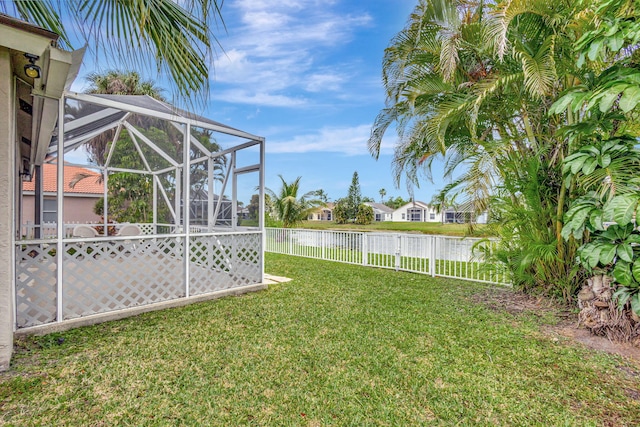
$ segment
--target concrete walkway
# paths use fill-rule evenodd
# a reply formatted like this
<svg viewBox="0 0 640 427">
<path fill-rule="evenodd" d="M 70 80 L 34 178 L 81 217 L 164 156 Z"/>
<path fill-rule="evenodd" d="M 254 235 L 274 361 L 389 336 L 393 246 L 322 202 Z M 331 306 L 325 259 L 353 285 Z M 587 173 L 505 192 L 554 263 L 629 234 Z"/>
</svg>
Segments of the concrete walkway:
<svg viewBox="0 0 640 427">
<path fill-rule="evenodd" d="M 270 284 L 285 283 L 291 281 L 292 279 L 284 277 L 276 276 L 264 273 L 264 280 L 263 284 L 272 285 Z"/>
</svg>

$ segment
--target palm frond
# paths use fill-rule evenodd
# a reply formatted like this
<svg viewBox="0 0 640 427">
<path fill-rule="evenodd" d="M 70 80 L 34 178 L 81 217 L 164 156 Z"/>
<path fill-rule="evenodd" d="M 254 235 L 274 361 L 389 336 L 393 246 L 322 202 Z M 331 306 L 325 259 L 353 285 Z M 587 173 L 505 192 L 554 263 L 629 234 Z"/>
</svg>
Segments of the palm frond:
<svg viewBox="0 0 640 427">
<path fill-rule="evenodd" d="M 556 66 L 554 57 L 555 55 L 555 35 L 548 36 L 534 55 L 530 54 L 520 42 L 515 46 L 515 56 L 521 61 L 524 78 L 525 87 L 532 97 L 539 99 L 551 93 L 557 82 Z"/>
</svg>

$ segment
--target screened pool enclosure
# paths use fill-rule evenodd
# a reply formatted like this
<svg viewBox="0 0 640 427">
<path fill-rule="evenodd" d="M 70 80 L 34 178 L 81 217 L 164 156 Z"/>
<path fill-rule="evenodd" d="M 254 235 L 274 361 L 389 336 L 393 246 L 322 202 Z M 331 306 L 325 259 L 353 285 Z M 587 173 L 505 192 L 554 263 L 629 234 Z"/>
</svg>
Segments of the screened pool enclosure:
<svg viewBox="0 0 640 427">
<path fill-rule="evenodd" d="M 16 329 L 29 328 L 177 300 L 187 300 L 227 290 L 242 290 L 263 283 L 264 139 L 172 106 L 147 96 L 97 95 L 66 93 L 60 103 L 58 127 L 46 152 L 41 153 L 42 161 L 57 166 L 56 190 L 53 194 L 43 191 L 41 166 L 32 171 L 25 168 L 22 178 L 35 181 L 35 206 L 31 221 L 25 222 L 21 202 L 18 212 L 15 252 L 15 309 Z M 78 209 L 69 188 L 84 180 L 93 180 L 101 184 L 103 192 L 89 208 L 99 220 L 69 223 L 70 209 Z M 254 220 L 247 220 L 238 216 L 239 208 L 257 196 L 259 203 Z M 64 172 L 68 166 L 80 166 L 95 173 L 68 177 Z M 91 159 L 86 163 L 76 160 L 83 157 Z M 55 222 L 43 221 L 46 212 L 47 219 L 56 218 Z"/>
</svg>

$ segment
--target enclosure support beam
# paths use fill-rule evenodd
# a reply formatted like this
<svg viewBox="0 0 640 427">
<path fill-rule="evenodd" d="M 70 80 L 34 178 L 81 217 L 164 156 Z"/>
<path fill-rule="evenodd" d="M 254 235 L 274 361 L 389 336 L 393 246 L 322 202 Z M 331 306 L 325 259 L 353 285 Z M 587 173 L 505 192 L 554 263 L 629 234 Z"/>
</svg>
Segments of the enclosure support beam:
<svg viewBox="0 0 640 427">
<path fill-rule="evenodd" d="M 104 166 L 107 167 L 110 165 L 111 159 L 115 150 L 116 145 L 123 126 L 123 125 L 122 121 L 118 126 L 115 133 L 110 146 L 108 155 L 106 159 L 105 160 Z"/>
<path fill-rule="evenodd" d="M 211 154 L 212 158 L 216 158 L 219 157 L 224 156 L 229 153 L 239 151 L 261 143 L 260 140 L 253 140 L 248 142 L 247 142 L 231 148 L 214 153 Z"/>
<path fill-rule="evenodd" d="M 265 171 L 264 167 L 265 157 L 265 149 L 264 138 L 260 143 L 260 159 L 259 182 L 259 227 L 263 232 L 264 237 L 264 231 L 265 223 L 264 225 L 265 207 L 265 194 L 264 190 L 265 178 Z"/>
<path fill-rule="evenodd" d="M 42 237 L 42 227 L 43 205 L 43 178 L 42 174 L 44 169 L 42 165 L 35 165 L 35 189 L 34 218 L 34 222 L 36 226 L 34 229 L 34 238 L 39 239 Z"/>
<path fill-rule="evenodd" d="M 90 94 L 85 94 L 74 92 L 67 92 L 66 95 L 68 98 L 90 103 L 101 106 L 117 108 L 131 112 L 146 115 L 152 115 L 157 118 L 174 122 L 184 123 L 188 120 L 195 126 L 196 126 L 222 133 L 248 139 L 255 139 L 257 136 L 230 127 L 194 120 L 182 118 L 172 113 L 164 113 L 155 109 L 151 112 L 147 108 L 130 105 L 123 105 L 122 103 L 109 99 L 97 97 Z M 162 105 L 166 107 L 166 104 L 158 102 Z"/>
<path fill-rule="evenodd" d="M 162 195 L 173 218 L 175 224 L 178 224 L 178 221 L 176 213 L 162 184 L 159 179 L 158 175 L 154 173 L 154 182 L 156 182 L 156 184 Z"/>
<path fill-rule="evenodd" d="M 135 136 L 131 134 L 132 140 L 139 155 L 145 167 L 148 172 L 151 172 L 151 169 L 147 160 L 143 153 L 139 144 Z"/>
<path fill-rule="evenodd" d="M 190 294 L 190 261 L 191 257 L 190 250 L 191 239 L 190 238 L 190 221 L 191 211 L 190 198 L 191 189 L 190 174 L 191 141 L 189 137 L 191 133 L 191 129 L 190 124 L 184 124 L 183 161 L 184 178 L 183 215 L 183 221 L 185 229 L 184 254 L 185 291 L 186 298 L 189 298 Z"/>
<path fill-rule="evenodd" d="M 189 134 L 191 142 L 195 147 L 196 147 L 204 154 L 210 157 L 211 153 L 208 149 L 207 150 L 204 146 L 204 145 L 193 136 Z M 171 120 L 170 124 L 184 135 L 183 128 L 183 127 L 172 121 Z"/>
<path fill-rule="evenodd" d="M 231 159 L 231 164 L 228 169 L 227 173 L 225 176 L 215 209 L 213 220 L 215 225 L 217 221 L 218 216 L 222 203 L 224 194 L 226 190 L 227 183 L 230 176 L 235 165 L 234 163 L 235 159 L 233 156 Z"/>
<path fill-rule="evenodd" d="M 260 164 L 255 164 L 257 165 L 253 165 L 235 169 L 234 172 L 235 174 L 239 175 L 239 174 L 255 172 L 260 170 Z"/>
<path fill-rule="evenodd" d="M 181 188 L 182 184 L 181 179 L 181 169 L 177 168 L 175 172 L 175 198 L 174 202 L 175 206 L 175 212 L 176 226 L 179 231 L 182 224 L 182 220 L 184 213 L 180 210 L 181 200 L 182 195 Z"/>
<path fill-rule="evenodd" d="M 237 225 L 237 175 L 235 171 L 236 159 L 237 152 L 235 150 L 231 155 L 232 163 L 233 167 L 232 168 L 232 200 L 231 213 L 232 229 L 236 231 Z"/>
<path fill-rule="evenodd" d="M 65 96 L 63 94 L 59 101 L 59 132 L 57 150 L 57 231 L 56 259 L 57 263 L 56 298 L 56 322 L 62 322 L 64 318 L 63 313 L 63 269 L 64 247 L 63 239 L 64 237 L 64 177 L 64 140 L 65 122 L 64 118 Z"/>
<path fill-rule="evenodd" d="M 261 283 L 264 283 L 265 269 L 264 267 L 265 263 L 264 255 L 266 248 L 266 236 L 264 220 L 265 214 L 265 190 L 264 192 L 265 184 L 265 141 L 263 137 L 260 141 L 260 159 L 259 182 L 259 228 L 261 232 L 262 239 L 261 256 Z"/>
<path fill-rule="evenodd" d="M 133 126 L 127 122 L 125 122 L 124 125 L 130 133 L 134 134 L 140 138 L 146 144 L 157 153 L 166 160 L 172 165 L 177 167 L 178 166 L 177 162 L 173 159 L 161 149 L 154 143 L 150 140 L 137 129 Z"/>
<path fill-rule="evenodd" d="M 66 149 L 69 149 L 73 147 L 81 144 L 111 129 L 118 127 L 119 125 L 118 123 L 114 123 L 102 127 L 89 133 L 83 135 L 79 137 L 74 138 L 67 141 L 63 144 L 61 144 L 61 137 L 59 134 L 58 144 Z M 54 152 L 57 148 L 50 148 L 49 153 Z"/>
<path fill-rule="evenodd" d="M 207 202 L 207 222 L 208 226 L 207 228 L 208 232 L 212 232 L 214 224 L 213 221 L 213 209 L 214 185 L 213 181 L 214 177 L 214 163 L 212 158 L 208 158 L 208 184 L 207 191 L 208 195 Z"/>
<path fill-rule="evenodd" d="M 154 226 L 154 234 L 158 234 L 158 221 L 157 208 L 158 210 L 157 201 L 157 186 L 158 188 L 156 177 L 155 175 L 152 175 L 152 186 L 153 184 L 152 191 L 153 191 L 152 214 L 153 215 L 152 219 Z"/>
<path fill-rule="evenodd" d="M 103 168 L 103 185 L 104 183 L 103 192 L 103 211 L 104 235 L 107 236 L 108 234 L 108 186 L 109 172 L 107 168 Z"/>
</svg>

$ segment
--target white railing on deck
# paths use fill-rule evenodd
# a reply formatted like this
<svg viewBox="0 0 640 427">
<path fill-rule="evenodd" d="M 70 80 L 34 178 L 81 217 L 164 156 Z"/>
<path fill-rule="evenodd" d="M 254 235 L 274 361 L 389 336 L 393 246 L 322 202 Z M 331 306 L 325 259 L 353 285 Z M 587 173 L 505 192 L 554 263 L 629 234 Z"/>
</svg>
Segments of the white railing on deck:
<svg viewBox="0 0 640 427">
<path fill-rule="evenodd" d="M 57 238 L 57 230 L 55 221 L 38 225 L 28 223 L 21 226 L 21 234 L 22 240 L 32 240 L 36 238 L 36 230 L 40 228 L 40 235 L 39 239 L 52 239 Z M 135 223 L 140 229 L 142 235 L 163 234 L 175 233 L 178 229 L 182 229 L 173 224 Z M 64 223 L 64 234 L 65 238 L 73 238 L 73 229 L 79 225 L 84 225 L 96 228 L 102 232 L 105 223 L 97 222 L 86 223 L 74 222 Z M 108 223 L 108 228 L 114 227 L 116 232 L 122 227 L 130 223 Z M 191 232 L 207 232 L 200 227 L 192 227 Z"/>
<path fill-rule="evenodd" d="M 266 228 L 266 251 L 271 252 L 381 268 L 387 268 L 431 275 L 505 285 L 510 285 L 510 279 L 503 265 L 486 261 L 483 253 L 493 245 L 495 241 L 487 239 L 429 235 L 418 235 L 394 233 L 359 232 L 295 229 Z"/>
</svg>

